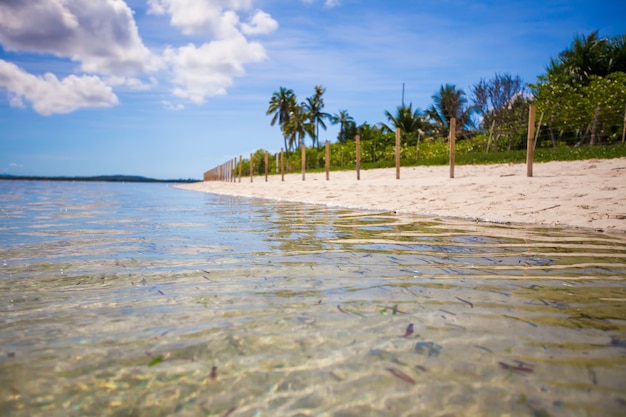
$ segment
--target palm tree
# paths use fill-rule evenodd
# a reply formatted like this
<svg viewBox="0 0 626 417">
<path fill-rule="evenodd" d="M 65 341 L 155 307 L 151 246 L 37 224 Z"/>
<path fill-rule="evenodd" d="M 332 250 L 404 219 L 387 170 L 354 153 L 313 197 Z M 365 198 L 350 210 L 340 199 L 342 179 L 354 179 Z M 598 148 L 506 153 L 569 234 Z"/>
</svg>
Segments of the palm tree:
<svg viewBox="0 0 626 417">
<path fill-rule="evenodd" d="M 319 147 L 319 126 L 321 125 L 324 130 L 326 130 L 326 126 L 323 119 L 330 119 L 331 115 L 322 111 L 324 107 L 324 102 L 322 97 L 326 89 L 321 86 L 315 86 L 315 93 L 312 97 L 308 98 L 305 104 L 306 108 L 306 112 L 310 121 L 315 127 L 314 135 L 312 136 L 313 142 L 313 146 Z"/>
<path fill-rule="evenodd" d="M 297 140 L 297 146 L 301 146 L 306 135 L 313 137 L 315 128 L 313 123 L 310 121 L 310 117 L 306 111 L 306 104 L 302 103 L 301 105 L 296 105 L 292 108 L 287 121 L 283 127 L 283 131 L 288 141 L 289 148 L 295 145 Z"/>
<path fill-rule="evenodd" d="M 274 114 L 271 123 L 272 127 L 277 121 L 282 131 L 285 145 L 285 151 L 289 149 L 287 145 L 287 134 L 285 130 L 285 125 L 289 122 L 290 116 L 297 105 L 296 102 L 296 97 L 293 91 L 284 87 L 280 87 L 279 91 L 274 92 L 270 100 L 266 115 Z"/>
<path fill-rule="evenodd" d="M 385 111 L 385 115 L 392 124 L 394 129 L 381 122 L 381 126 L 385 131 L 394 132 L 396 128 L 400 128 L 402 132 L 409 133 L 416 132 L 423 127 L 424 119 L 419 109 L 412 110 L 412 102 L 408 106 L 402 105 L 397 107 L 395 116 L 388 111 Z"/>
<path fill-rule="evenodd" d="M 330 120 L 333 125 L 340 124 L 340 131 L 338 135 L 338 139 L 340 143 L 345 143 L 347 140 L 346 133 L 348 130 L 350 123 L 354 123 L 354 119 L 349 115 L 347 110 L 340 110 L 338 114 L 332 115 Z"/>
<path fill-rule="evenodd" d="M 428 118 L 432 120 L 440 135 L 444 137 L 448 134 L 450 118 L 455 118 L 458 129 L 460 133 L 471 126 L 471 114 L 473 108 L 467 106 L 468 101 L 465 96 L 465 92 L 461 89 L 457 90 L 455 85 L 447 84 L 441 86 L 439 92 L 432 96 L 434 104 L 429 107 L 426 112 Z"/>
<path fill-rule="evenodd" d="M 598 38 L 598 31 L 594 31 L 588 36 L 576 36 L 571 46 L 560 53 L 557 59 L 552 59 L 547 69 L 548 76 L 564 76 L 574 85 L 587 85 L 590 75 L 606 76 L 610 72 L 610 68 L 612 63 L 610 46 L 607 38 Z"/>
</svg>

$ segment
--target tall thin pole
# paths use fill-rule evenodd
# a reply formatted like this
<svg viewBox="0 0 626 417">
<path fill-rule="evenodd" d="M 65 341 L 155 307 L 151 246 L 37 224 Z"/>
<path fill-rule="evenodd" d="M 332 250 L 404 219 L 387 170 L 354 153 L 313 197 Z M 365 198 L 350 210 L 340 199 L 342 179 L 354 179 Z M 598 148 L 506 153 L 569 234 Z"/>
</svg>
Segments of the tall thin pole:
<svg viewBox="0 0 626 417">
<path fill-rule="evenodd" d="M 536 112 L 536 108 L 535 104 L 529 104 L 529 112 L 527 144 L 527 177 L 532 177 L 533 175 L 534 144 L 535 118 Z"/>
<path fill-rule="evenodd" d="M 396 179 L 400 179 L 400 147 L 401 143 L 400 140 L 401 134 L 401 130 L 398 126 L 396 129 L 395 146 L 395 153 L 396 175 Z"/>
<path fill-rule="evenodd" d="M 306 149 L 304 143 L 302 142 L 300 148 L 301 146 L 301 164 L 302 176 L 302 180 L 305 181 L 306 163 Z"/>
<path fill-rule="evenodd" d="M 325 163 L 326 179 L 328 182 L 329 178 L 330 158 L 329 142 L 327 139 L 325 142 Z"/>
<path fill-rule="evenodd" d="M 624 119 L 624 123 L 623 127 L 622 138 L 621 142 L 623 143 L 625 142 L 626 132 L 626 111 L 625 109 Z"/>
<path fill-rule="evenodd" d="M 281 177 L 281 181 L 285 182 L 284 181 L 284 150 L 281 146 L 280 157 L 280 165 Z"/>
<path fill-rule="evenodd" d="M 360 180 L 360 166 L 361 160 L 360 139 L 360 135 L 357 134 L 355 138 L 356 144 L 356 168 L 357 180 Z"/>
<path fill-rule="evenodd" d="M 404 100 L 405 94 L 405 83 L 403 83 L 402 86 L 402 106 L 403 108 L 405 104 Z"/>
<path fill-rule="evenodd" d="M 450 166 L 450 178 L 454 178 L 455 162 L 455 150 L 456 128 L 456 118 L 451 118 L 449 125 L 450 130 L 449 133 L 449 148 L 450 158 L 449 162 Z"/>
</svg>

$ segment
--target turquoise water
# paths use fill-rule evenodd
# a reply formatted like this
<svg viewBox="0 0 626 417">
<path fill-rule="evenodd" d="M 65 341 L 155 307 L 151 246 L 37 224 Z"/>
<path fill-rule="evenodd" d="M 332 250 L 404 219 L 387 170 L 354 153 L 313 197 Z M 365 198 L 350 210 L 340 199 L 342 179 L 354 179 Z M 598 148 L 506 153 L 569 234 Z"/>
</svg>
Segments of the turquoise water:
<svg viewBox="0 0 626 417">
<path fill-rule="evenodd" d="M 0 181 L 0 415 L 18 416 L 622 416 L 626 411 L 626 235 L 581 230 L 477 223 L 459 220 L 426 218 L 215 196 L 176 189 L 164 184 L 73 183 Z"/>
</svg>

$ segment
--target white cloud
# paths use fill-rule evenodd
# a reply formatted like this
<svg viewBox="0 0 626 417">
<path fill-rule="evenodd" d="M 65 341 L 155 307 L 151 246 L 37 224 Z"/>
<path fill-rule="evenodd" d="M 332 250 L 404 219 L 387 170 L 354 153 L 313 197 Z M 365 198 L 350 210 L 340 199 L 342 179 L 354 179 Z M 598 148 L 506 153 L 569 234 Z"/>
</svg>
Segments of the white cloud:
<svg viewBox="0 0 626 417">
<path fill-rule="evenodd" d="M 124 86 L 131 90 L 138 91 L 146 91 L 151 89 L 159 83 L 155 77 L 150 77 L 148 83 L 147 83 L 140 79 L 134 77 L 114 76 L 110 76 L 105 78 L 106 84 L 113 87 Z"/>
<path fill-rule="evenodd" d="M 257 9 L 252 15 L 248 12 L 252 6 L 252 0 L 149 0 L 150 12 L 156 14 L 169 14 L 171 25 L 178 28 L 185 34 L 205 35 L 213 38 L 200 46 L 191 43 L 181 47 L 168 47 L 163 56 L 164 60 L 170 67 L 173 75 L 174 95 L 200 105 L 210 96 L 226 94 L 226 89 L 232 85 L 234 77 L 245 75 L 244 65 L 261 61 L 266 59 L 266 51 L 260 43 L 247 40 L 246 35 L 259 35 L 268 34 L 278 29 L 278 24 L 268 13 Z M 240 14 L 246 14 L 250 16 L 247 22 L 241 23 Z"/>
<path fill-rule="evenodd" d="M 249 11 L 252 6 L 252 0 L 148 0 L 150 13 L 162 15 L 169 14 L 171 24 L 179 29 L 185 34 L 203 34 L 211 36 L 217 39 L 228 39 L 238 36 L 242 33 L 249 35 L 270 33 L 278 28 L 278 24 L 268 13 L 258 10 L 252 15 L 247 23 L 241 23 L 239 13 Z"/>
<path fill-rule="evenodd" d="M 86 75 L 80 76 L 72 75 L 60 80 L 53 74 L 47 73 L 42 76 L 35 76 L 24 71 L 13 64 L 0 59 L 0 87 L 6 88 L 11 96 L 10 104 L 15 107 L 23 107 L 25 100 L 31 103 L 35 111 L 43 115 L 49 115 L 57 113 L 69 113 L 83 107 L 108 107 L 118 104 L 118 98 L 113 92 L 110 86 L 106 85 L 99 77 Z"/>
<path fill-rule="evenodd" d="M 222 95 L 226 93 L 226 88 L 232 85 L 232 78 L 245 74 L 243 64 L 262 61 L 266 58 L 265 49 L 259 44 L 254 42 L 250 43 L 242 36 L 226 40 L 219 40 L 204 44 L 198 48 L 192 44 L 176 49 L 170 48 L 164 54 L 165 61 L 172 65 L 174 77 L 173 81 L 176 86 L 172 93 L 176 96 L 187 99 L 197 104 L 203 104 L 207 96 Z"/>
<path fill-rule="evenodd" d="M 47 53 L 62 57 L 68 57 L 80 63 L 82 71 L 99 74 L 133 74 L 158 69 L 159 59 L 148 50 L 139 36 L 132 11 L 123 0 L 31 0 L 27 1 L 11 0 L 0 2 L 0 41 L 7 50 Z"/>
<path fill-rule="evenodd" d="M 340 0 L 325 0 L 324 2 L 324 6 L 328 8 L 331 8 L 339 6 L 341 4 Z M 308 4 L 312 4 L 316 2 L 316 0 L 302 0 L 303 3 Z"/>
<path fill-rule="evenodd" d="M 278 23 L 269 14 L 259 10 L 254 15 L 249 21 L 250 22 L 242 25 L 242 32 L 247 35 L 268 34 L 278 29 Z"/>
<path fill-rule="evenodd" d="M 278 29 L 278 23 L 265 11 L 252 9 L 253 0 L 147 0 L 150 14 L 169 15 L 171 25 L 177 28 L 185 35 L 194 35 L 194 43 L 183 46 L 163 46 L 163 55 L 156 55 L 145 46 L 140 36 L 133 12 L 124 0 L 0 0 L 0 44 L 8 51 L 48 54 L 78 62 L 80 66 L 77 73 L 61 79 L 50 72 L 43 75 L 30 74 L 23 68 L 2 61 L 0 83 L 9 93 L 9 103 L 15 107 L 25 107 L 25 102 L 31 103 L 34 109 L 41 114 L 67 113 L 83 107 L 111 106 L 119 102 L 112 89 L 123 88 L 134 91 L 150 90 L 164 81 L 157 82 L 155 77 L 170 77 L 173 95 L 200 104 L 204 103 L 207 97 L 224 94 L 233 82 L 233 78 L 245 74 L 244 65 L 266 59 L 265 49 L 260 43 L 249 40 L 247 36 L 266 35 Z"/>
<path fill-rule="evenodd" d="M 185 108 L 183 104 L 180 103 L 176 104 L 173 103 L 167 100 L 163 100 L 162 103 L 165 108 L 169 110 L 176 110 L 174 111 L 182 110 Z"/>
</svg>

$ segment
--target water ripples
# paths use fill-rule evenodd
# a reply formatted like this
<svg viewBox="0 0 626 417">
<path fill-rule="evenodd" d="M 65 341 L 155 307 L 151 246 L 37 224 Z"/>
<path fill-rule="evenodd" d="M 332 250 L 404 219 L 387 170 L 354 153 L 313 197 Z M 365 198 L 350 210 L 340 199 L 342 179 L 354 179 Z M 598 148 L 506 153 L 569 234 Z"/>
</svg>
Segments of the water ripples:
<svg viewBox="0 0 626 417">
<path fill-rule="evenodd" d="M 457 416 L 472 415 L 569 416 L 621 415 L 626 405 L 626 236 L 583 230 L 478 223 L 453 219 L 423 218 L 213 196 L 175 190 L 162 185 L 13 183 L 1 185 L 7 198 L 0 205 L 0 370 L 0 413 L 15 416 L 149 415 L 284 416 Z"/>
</svg>

